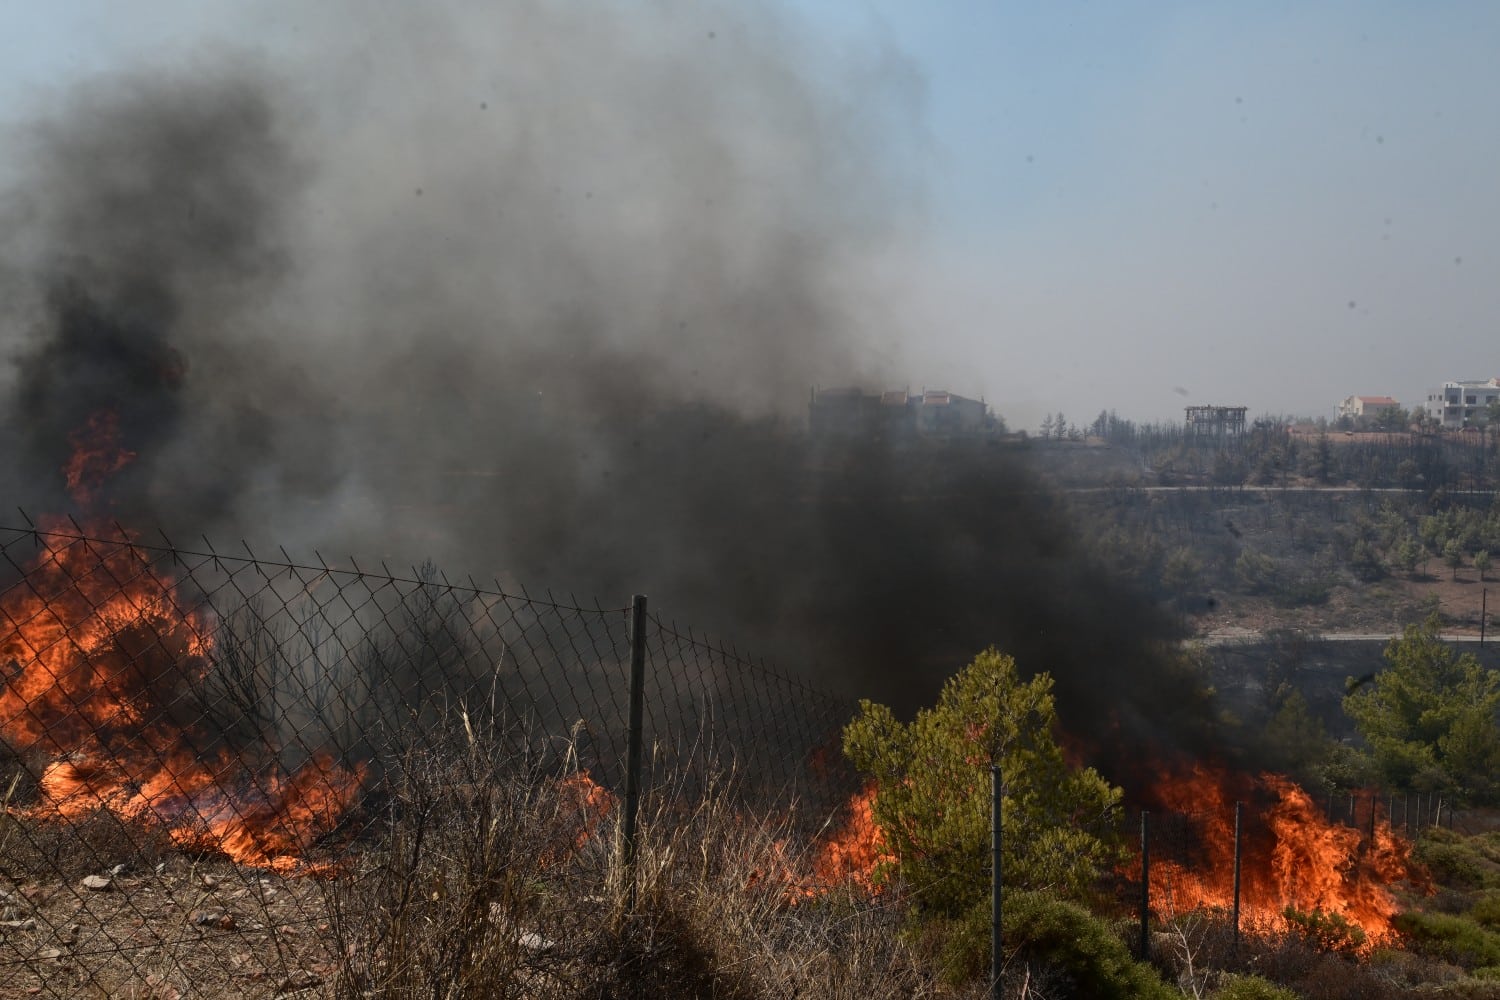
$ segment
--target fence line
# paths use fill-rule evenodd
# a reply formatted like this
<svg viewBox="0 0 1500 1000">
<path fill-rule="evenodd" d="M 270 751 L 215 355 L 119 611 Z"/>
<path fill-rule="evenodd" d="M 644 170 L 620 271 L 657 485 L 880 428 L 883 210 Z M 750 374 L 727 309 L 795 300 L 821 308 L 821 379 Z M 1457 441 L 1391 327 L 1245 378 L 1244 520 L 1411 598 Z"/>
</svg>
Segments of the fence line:
<svg viewBox="0 0 1500 1000">
<path fill-rule="evenodd" d="M 153 977 L 189 972 L 198 991 L 281 997 L 328 982 L 356 942 L 340 939 L 339 907 L 351 904 L 320 877 L 383 892 L 419 877 L 388 852 L 377 873 L 360 860 L 367 846 L 436 810 L 435 787 L 451 794 L 454 824 L 508 821 L 530 833 L 514 847 L 539 866 L 604 864 L 599 828 L 608 802 L 625 790 L 630 718 L 631 609 L 450 579 L 430 565 L 402 574 L 347 565 L 240 554 L 141 541 L 121 528 L 87 529 L 72 521 L 39 524 L 0 529 L 0 995 L 146 995 Z M 640 743 L 653 781 L 691 798 L 732 771 L 740 799 L 817 825 L 857 789 L 837 741 L 855 706 L 656 613 L 646 616 Z M 1114 905 L 1173 912 L 1240 901 L 1224 863 L 1225 816 L 1153 811 L 1149 847 L 1153 875 L 1117 890 Z M 486 790 L 495 761 L 474 756 L 487 740 L 505 745 L 517 759 L 514 798 L 496 802 Z M 1265 816 L 1251 809 L 1233 836 L 1235 867 L 1242 852 L 1263 860 L 1274 848 Z M 1247 868 L 1244 893 L 1274 910 L 1300 899 L 1297 886 L 1271 886 L 1263 865 Z M 1417 822 L 1443 815 L 1430 798 L 1404 810 Z M 1342 824 L 1344 801 L 1329 800 L 1323 819 Z M 1347 819 L 1355 829 L 1364 821 L 1350 798 Z"/>
<path fill-rule="evenodd" d="M 432 779 L 445 752 L 476 746 L 477 735 L 509 743 L 532 777 L 553 790 L 552 812 L 537 825 L 563 824 L 535 848 L 543 863 L 561 842 L 571 863 L 587 860 L 602 811 L 624 788 L 630 660 L 629 609 L 450 579 L 430 565 L 400 576 L 389 569 L 260 555 L 140 540 L 121 528 L 87 529 L 73 521 L 27 521 L 0 530 L 0 885 L 0 995 L 141 992 L 156 967 L 191 968 L 196 989 L 269 996 L 297 988 L 296 974 L 338 963 L 311 942 L 330 927 L 330 901 L 317 876 L 341 870 L 390 824 L 410 822 L 411 790 Z M 731 772 L 741 801 L 799 804 L 811 823 L 852 792 L 836 741 L 854 706 L 654 614 L 646 631 L 643 733 L 647 765 L 655 780 L 690 795 Z M 479 800 L 491 772 L 443 773 L 442 780 Z M 278 980 L 265 957 L 295 954 Z M 577 780 L 545 783 L 564 764 Z M 233 896 L 240 910 L 211 903 Z"/>
</svg>

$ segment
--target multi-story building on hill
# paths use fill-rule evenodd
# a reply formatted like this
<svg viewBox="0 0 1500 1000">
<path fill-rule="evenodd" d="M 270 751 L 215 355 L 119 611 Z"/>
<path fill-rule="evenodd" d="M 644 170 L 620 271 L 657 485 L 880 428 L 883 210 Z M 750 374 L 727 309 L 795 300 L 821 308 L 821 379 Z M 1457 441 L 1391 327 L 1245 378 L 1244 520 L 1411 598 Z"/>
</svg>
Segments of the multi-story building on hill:
<svg viewBox="0 0 1500 1000">
<path fill-rule="evenodd" d="M 1350 396 L 1339 402 L 1337 414 L 1339 419 L 1351 421 L 1354 425 L 1362 425 L 1375 422 L 1385 413 L 1400 409 L 1400 403 L 1390 396 Z"/>
<path fill-rule="evenodd" d="M 920 394 L 910 394 L 904 390 L 872 392 L 857 388 L 814 389 L 810 398 L 809 428 L 816 435 L 897 437 L 918 434 L 925 436 L 946 437 L 978 435 L 992 426 L 986 403 L 942 390 L 925 390 Z"/>
<path fill-rule="evenodd" d="M 1489 422 L 1489 405 L 1500 400 L 1500 378 L 1491 378 L 1486 381 L 1461 380 L 1445 382 L 1439 387 L 1429 391 L 1424 407 L 1427 417 L 1447 429 L 1453 429 L 1477 425 Z"/>
</svg>

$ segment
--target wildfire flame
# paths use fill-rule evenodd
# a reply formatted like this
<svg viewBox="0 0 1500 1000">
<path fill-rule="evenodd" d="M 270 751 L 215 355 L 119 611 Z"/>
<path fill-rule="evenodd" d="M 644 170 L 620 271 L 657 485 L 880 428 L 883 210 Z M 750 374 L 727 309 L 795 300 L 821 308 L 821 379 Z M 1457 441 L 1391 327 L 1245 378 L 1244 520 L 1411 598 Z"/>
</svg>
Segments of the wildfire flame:
<svg viewBox="0 0 1500 1000">
<path fill-rule="evenodd" d="M 757 866 L 750 874 L 745 887 L 747 891 L 778 886 L 785 902 L 794 905 L 800 902 L 820 898 L 837 889 L 850 887 L 870 897 L 879 896 L 885 887 L 877 880 L 880 864 L 896 860 L 887 846 L 883 832 L 874 819 L 875 786 L 871 784 L 851 797 L 842 811 L 843 821 L 841 825 L 815 840 L 808 856 L 789 851 L 786 840 L 771 841 L 768 852 L 757 858 Z"/>
<path fill-rule="evenodd" d="M 817 844 L 813 865 L 815 885 L 823 886 L 852 885 L 870 895 L 878 895 L 883 887 L 875 880 L 881 865 L 895 860 L 895 856 L 888 848 L 884 834 L 874 817 L 876 789 L 873 783 L 851 798 L 845 810 L 846 818 L 843 826 Z"/>
<path fill-rule="evenodd" d="M 213 622 L 180 599 L 177 584 L 128 541 L 98 544 L 79 535 L 37 535 L 41 549 L 19 582 L 0 594 L 0 667 L 6 674 L 0 694 L 0 742 L 39 770 L 38 801 L 25 812 L 41 819 L 77 819 L 104 809 L 127 822 L 158 828 L 183 849 L 219 852 L 239 862 L 286 871 L 299 870 L 299 857 L 349 809 L 365 776 L 364 767 L 344 767 L 328 755 L 315 755 L 289 770 L 267 748 L 237 749 L 222 746 L 221 734 L 203 732 L 198 718 L 178 719 L 194 701 L 190 694 L 214 666 Z M 94 416 L 73 437 L 76 452 L 63 471 L 75 500 L 86 506 L 105 477 L 123 467 L 134 455 L 120 445 L 117 422 L 107 413 Z"/>
<path fill-rule="evenodd" d="M 1244 812 L 1256 823 L 1256 835 L 1241 838 L 1240 914 L 1243 925 L 1272 933 L 1290 929 L 1286 910 L 1337 917 L 1363 932 L 1367 949 L 1393 937 L 1391 920 L 1400 908 L 1390 888 L 1403 881 L 1421 882 L 1410 856 L 1411 844 L 1393 832 L 1387 818 L 1377 817 L 1370 832 L 1330 822 L 1305 791 L 1284 776 L 1266 774 L 1253 781 L 1249 797 L 1258 804 Z M 1168 779 L 1155 790 L 1163 806 L 1190 816 L 1191 862 L 1158 856 L 1154 846 L 1150 870 L 1150 894 L 1153 909 L 1160 917 L 1200 909 L 1230 909 L 1234 904 L 1235 808 L 1229 797 L 1235 782 L 1223 773 L 1200 765 L 1187 775 Z"/>
<path fill-rule="evenodd" d="M 86 506 L 92 504 L 97 490 L 110 475 L 123 469 L 136 457 L 135 452 L 126 449 L 121 442 L 117 415 L 108 409 L 91 414 L 83 427 L 74 430 L 68 437 L 73 452 L 63 471 L 69 494 L 80 504 Z"/>
<path fill-rule="evenodd" d="M 558 811 L 557 816 L 558 830 L 552 831 L 548 839 L 552 842 L 543 852 L 541 860 L 544 867 L 559 863 L 580 851 L 597 835 L 600 826 L 616 806 L 616 795 L 594 781 L 587 770 L 581 770 L 555 781 Z"/>
</svg>

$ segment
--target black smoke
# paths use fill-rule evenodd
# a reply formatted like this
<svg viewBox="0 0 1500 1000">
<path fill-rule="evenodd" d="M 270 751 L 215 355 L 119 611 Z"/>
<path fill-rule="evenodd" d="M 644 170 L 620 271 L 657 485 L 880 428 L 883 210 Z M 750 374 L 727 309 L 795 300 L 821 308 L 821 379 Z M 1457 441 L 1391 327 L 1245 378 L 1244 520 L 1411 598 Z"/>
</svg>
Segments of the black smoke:
<svg viewBox="0 0 1500 1000">
<path fill-rule="evenodd" d="M 401 566 L 429 556 L 455 573 L 619 603 L 644 590 L 662 613 L 733 640 L 816 683 L 911 709 L 931 699 L 943 678 L 991 643 L 1057 678 L 1060 709 L 1082 731 L 1103 723 L 1134 734 L 1176 693 L 1179 676 L 1163 666 L 1173 627 L 1152 605 L 1092 565 L 1067 507 L 1035 477 L 1019 449 L 983 442 L 898 447 L 810 440 L 803 416 L 811 384 L 902 382 L 872 361 L 898 332 L 878 325 L 883 295 L 860 261 L 910 225 L 913 77 L 890 55 L 843 65 L 802 38 L 793 24 L 756 5 L 662 4 L 627 14 L 513 0 L 483 14 L 447 4 L 311 27 L 311 50 L 84 82 L 18 133 L 23 168 L 5 198 L 4 261 L 8 496 L 33 510 L 71 509 L 60 475 L 70 436 L 96 412 L 113 412 L 135 461 L 109 485 L 106 515 L 168 531 L 371 556 Z"/>
</svg>

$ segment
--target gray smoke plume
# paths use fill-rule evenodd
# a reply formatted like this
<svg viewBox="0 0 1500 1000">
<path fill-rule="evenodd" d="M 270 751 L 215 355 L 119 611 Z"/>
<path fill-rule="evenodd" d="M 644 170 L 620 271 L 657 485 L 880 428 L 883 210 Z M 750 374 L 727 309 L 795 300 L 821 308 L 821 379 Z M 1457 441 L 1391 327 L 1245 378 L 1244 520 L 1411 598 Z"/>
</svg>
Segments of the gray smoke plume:
<svg viewBox="0 0 1500 1000">
<path fill-rule="evenodd" d="M 844 66 L 800 39 L 792 24 L 753 4 L 660 4 L 619 9 L 512 0 L 475 12 L 453 4 L 300 13 L 304 50 L 87 82 L 22 130 L 19 179 L 5 195 L 4 290 L 8 495 L 31 509 L 71 509 L 60 472 L 79 427 L 109 411 L 133 460 L 108 483 L 102 513 L 176 535 L 239 539 L 410 562 L 430 556 L 452 571 L 622 603 L 642 590 L 668 615 L 725 636 L 823 684 L 912 708 L 981 647 L 994 643 L 1057 677 L 1063 713 L 1135 728 L 1177 683 L 1156 655 L 1171 629 L 1146 603 L 1090 566 L 1066 513 L 1014 455 L 998 448 L 821 448 L 802 429 L 809 385 L 900 380 L 870 361 L 896 332 L 877 326 L 882 290 L 862 278 L 861 257 L 908 225 L 914 82 L 897 58 Z"/>
</svg>

